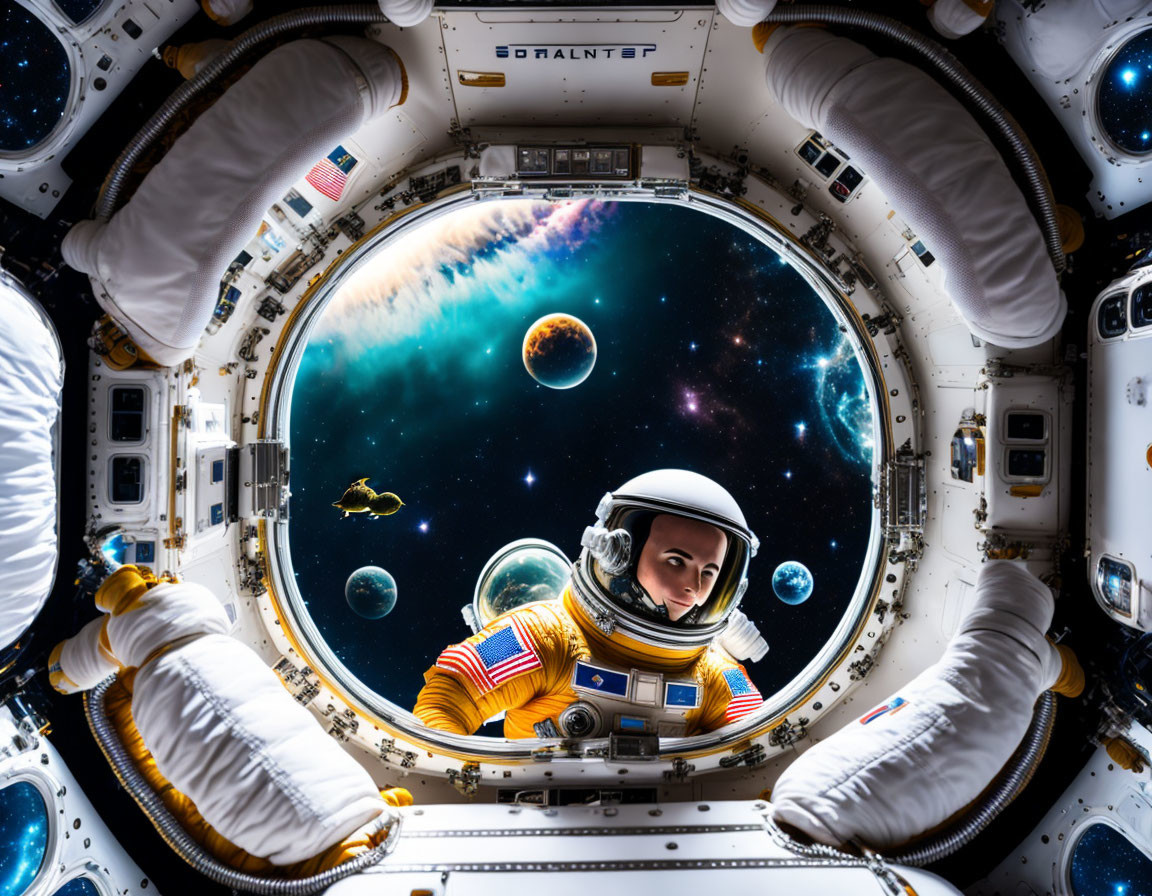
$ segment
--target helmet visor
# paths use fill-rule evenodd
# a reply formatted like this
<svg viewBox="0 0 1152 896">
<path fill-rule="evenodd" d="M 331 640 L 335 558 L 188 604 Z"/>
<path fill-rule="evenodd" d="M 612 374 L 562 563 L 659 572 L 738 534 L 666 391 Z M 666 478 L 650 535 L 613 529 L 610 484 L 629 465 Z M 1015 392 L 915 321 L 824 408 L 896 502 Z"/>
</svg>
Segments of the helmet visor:
<svg viewBox="0 0 1152 896">
<path fill-rule="evenodd" d="M 711 587 L 704 602 L 685 610 L 669 605 L 659 591 L 652 595 L 640 584 L 638 571 L 645 551 L 684 555 L 683 563 L 692 563 L 697 559 L 678 544 L 675 538 L 671 540 L 661 534 L 668 527 L 657 527 L 658 537 L 652 538 L 653 523 L 662 512 L 646 508 L 626 507 L 613 514 L 607 523 L 610 529 L 624 528 L 631 534 L 631 556 L 627 571 L 619 576 L 608 576 L 594 560 L 592 565 L 594 573 L 603 591 L 619 608 L 648 622 L 658 622 L 680 630 L 700 629 L 710 627 L 725 619 L 738 603 L 750 553 L 747 537 L 714 519 L 682 512 L 666 514 L 706 524 L 725 533 L 726 542 L 718 570 L 708 570 L 704 578 L 711 578 Z"/>
</svg>

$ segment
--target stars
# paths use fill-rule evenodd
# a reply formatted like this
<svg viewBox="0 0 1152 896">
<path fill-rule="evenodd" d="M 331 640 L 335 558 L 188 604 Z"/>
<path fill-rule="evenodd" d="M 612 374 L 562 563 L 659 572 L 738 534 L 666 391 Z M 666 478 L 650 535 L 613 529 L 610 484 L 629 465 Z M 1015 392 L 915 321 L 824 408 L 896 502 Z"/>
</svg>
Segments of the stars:
<svg viewBox="0 0 1152 896">
<path fill-rule="evenodd" d="M 418 531 L 423 534 L 428 534 L 430 527 L 429 522 L 423 519 L 417 526 Z"/>
<path fill-rule="evenodd" d="M 838 544 L 837 540 L 833 539 L 830 542 L 830 547 L 832 550 L 836 550 L 838 548 Z"/>
<path fill-rule="evenodd" d="M 1123 83 L 1127 86 L 1132 86 L 1135 82 L 1137 78 L 1137 73 L 1135 69 L 1131 68 L 1127 68 L 1121 71 L 1120 76 Z"/>
<path fill-rule="evenodd" d="M 699 401 L 695 392 L 685 390 L 683 394 L 684 403 L 682 407 L 685 412 L 689 414 L 696 414 L 699 410 Z"/>
<path fill-rule="evenodd" d="M 783 473 L 784 478 L 788 480 L 792 480 L 793 474 L 790 469 L 785 469 Z"/>
<path fill-rule="evenodd" d="M 699 348 L 699 344 L 694 341 L 690 342 L 688 347 L 690 352 L 696 352 Z"/>
<path fill-rule="evenodd" d="M 530 488 L 537 480 L 537 476 L 536 478 L 530 469 L 523 478 L 524 483 Z"/>
<path fill-rule="evenodd" d="M 807 427 L 805 422 L 802 421 L 795 424 L 795 428 L 796 436 L 799 441 L 803 441 L 806 433 Z"/>
</svg>

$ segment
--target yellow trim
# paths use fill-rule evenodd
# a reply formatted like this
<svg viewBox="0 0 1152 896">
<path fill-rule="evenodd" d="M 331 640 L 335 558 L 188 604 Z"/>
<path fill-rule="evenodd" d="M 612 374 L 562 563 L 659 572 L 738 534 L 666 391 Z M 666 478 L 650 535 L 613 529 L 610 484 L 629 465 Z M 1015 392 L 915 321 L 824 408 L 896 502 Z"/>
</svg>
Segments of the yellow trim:
<svg viewBox="0 0 1152 896">
<path fill-rule="evenodd" d="M 212 21 L 221 26 L 227 26 L 231 24 L 228 20 L 222 17 L 212 9 L 210 0 L 200 0 L 200 6 L 203 11 Z"/>
<path fill-rule="evenodd" d="M 1085 239 L 1085 232 L 1082 218 L 1078 211 L 1068 206 L 1061 204 L 1056 205 L 1056 217 L 1058 228 L 1061 238 L 1061 248 L 1067 254 L 1071 254 L 1083 246 Z"/>
<path fill-rule="evenodd" d="M 1027 485 L 1019 485 L 1011 486 L 1009 490 L 1010 495 L 1014 497 L 1025 498 L 1037 497 L 1042 494 L 1044 487 L 1042 484 L 1029 484 Z"/>
<path fill-rule="evenodd" d="M 962 0 L 965 6 L 970 10 L 983 18 L 987 18 L 994 6 L 994 0 Z"/>
<path fill-rule="evenodd" d="M 170 459 L 169 482 L 168 511 L 168 526 L 170 539 L 174 542 L 177 538 L 176 515 L 176 492 L 178 449 L 177 445 L 179 428 L 179 424 L 183 417 L 182 407 L 178 405 L 173 408 L 170 431 Z"/>
<path fill-rule="evenodd" d="M 401 77 L 401 94 L 394 106 L 403 105 L 407 100 L 409 88 L 409 81 L 406 69 L 401 58 L 398 53 L 390 47 L 385 47 L 394 57 L 400 69 Z"/>
<path fill-rule="evenodd" d="M 469 87 L 494 88 L 501 88 L 507 85 L 504 73 L 493 72 L 459 71 L 458 80 L 461 85 Z"/>
<path fill-rule="evenodd" d="M 675 86 L 684 86 L 689 83 L 690 73 L 686 71 L 678 72 L 653 72 L 651 76 L 651 82 L 652 86 L 662 87 Z"/>
</svg>

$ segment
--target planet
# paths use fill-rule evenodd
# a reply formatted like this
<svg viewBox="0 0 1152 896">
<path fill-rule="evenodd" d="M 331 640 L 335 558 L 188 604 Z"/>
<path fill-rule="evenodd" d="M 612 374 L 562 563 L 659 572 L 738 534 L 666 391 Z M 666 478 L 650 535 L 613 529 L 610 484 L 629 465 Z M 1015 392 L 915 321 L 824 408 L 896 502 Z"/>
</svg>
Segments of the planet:
<svg viewBox="0 0 1152 896">
<path fill-rule="evenodd" d="M 821 417 L 837 449 L 845 460 L 866 465 L 871 464 L 873 455 L 873 404 L 851 344 L 846 337 L 842 337 L 835 351 L 817 361 L 816 390 Z"/>
<path fill-rule="evenodd" d="M 554 313 L 540 318 L 528 328 L 523 341 L 522 354 L 523 362 L 529 374 L 541 385 L 557 390 L 570 389 L 582 383 L 591 373 L 597 357 L 597 347 L 591 329 L 576 317 L 563 313 Z"/>
<path fill-rule="evenodd" d="M 365 566 L 356 570 L 348 579 L 345 588 L 345 595 L 349 607 L 360 616 L 367 619 L 380 619 L 393 610 L 397 600 L 397 585 L 392 575 L 382 568 L 374 566 Z"/>
<path fill-rule="evenodd" d="M 481 625 L 485 625 L 497 616 L 524 604 L 555 599 L 561 595 L 569 580 L 571 563 L 560 549 L 545 540 L 528 538 L 512 542 L 497 551 L 485 565 L 477 581 L 473 607 Z"/>
<path fill-rule="evenodd" d="M 798 605 L 807 600 L 813 592 L 814 584 L 813 576 L 806 566 L 796 561 L 787 561 L 780 564 L 773 573 L 772 582 L 772 588 L 778 598 L 787 605 Z"/>
</svg>

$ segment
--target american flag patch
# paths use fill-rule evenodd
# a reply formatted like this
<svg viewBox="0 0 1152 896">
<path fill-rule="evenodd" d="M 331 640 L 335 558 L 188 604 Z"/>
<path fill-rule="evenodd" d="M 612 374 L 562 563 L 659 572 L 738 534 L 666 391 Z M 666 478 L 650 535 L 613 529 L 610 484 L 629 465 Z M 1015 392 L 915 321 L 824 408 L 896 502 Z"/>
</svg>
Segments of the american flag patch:
<svg viewBox="0 0 1152 896">
<path fill-rule="evenodd" d="M 731 698 L 725 713 L 725 725 L 745 717 L 755 711 L 763 702 L 763 698 L 741 668 L 723 670 L 722 674 L 731 694 Z"/>
<path fill-rule="evenodd" d="M 436 661 L 436 666 L 465 677 L 476 687 L 480 694 L 486 694 L 505 681 L 542 666 L 529 630 L 514 616 L 509 619 L 509 624 L 475 643 L 466 642 L 447 648 Z"/>
<path fill-rule="evenodd" d="M 343 146 L 338 146 L 335 150 L 313 167 L 305 177 L 306 181 L 317 190 L 334 201 L 339 200 L 347 181 L 348 175 L 358 162 L 356 158 L 346 151 Z"/>
<path fill-rule="evenodd" d="M 874 709 L 859 719 L 860 723 L 866 725 L 882 715 L 889 713 L 894 714 L 909 704 L 902 697 L 895 697 L 889 702 Z"/>
</svg>

